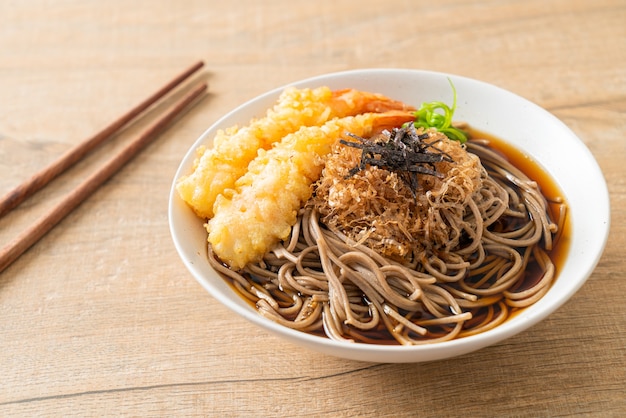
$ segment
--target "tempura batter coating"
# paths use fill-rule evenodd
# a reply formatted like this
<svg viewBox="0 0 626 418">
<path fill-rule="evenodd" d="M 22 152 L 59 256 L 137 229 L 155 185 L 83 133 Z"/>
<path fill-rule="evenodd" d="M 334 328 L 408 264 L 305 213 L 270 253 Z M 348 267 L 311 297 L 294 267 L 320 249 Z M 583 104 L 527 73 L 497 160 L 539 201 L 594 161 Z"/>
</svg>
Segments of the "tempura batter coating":
<svg viewBox="0 0 626 418">
<path fill-rule="evenodd" d="M 253 120 L 246 126 L 240 128 L 236 126 L 217 132 L 211 149 L 200 148 L 191 174 L 180 179 L 177 184 L 177 190 L 182 199 L 187 202 L 197 215 L 203 218 L 211 218 L 214 212 L 213 207 L 216 197 L 226 189 L 234 187 L 236 181 L 246 173 L 248 165 L 257 155 L 259 149 L 268 149 L 286 135 L 294 132 L 303 126 L 320 126 L 332 118 L 350 116 L 366 112 L 381 112 L 393 109 L 412 109 L 404 104 L 390 99 L 382 95 L 349 89 L 332 92 L 327 86 L 314 89 L 304 89 L 288 88 L 281 94 L 277 103 L 263 118 Z"/>
<path fill-rule="evenodd" d="M 288 135 L 278 144 L 269 150 L 259 152 L 259 156 L 250 163 L 247 173 L 237 181 L 234 190 L 227 190 L 216 199 L 214 216 L 207 224 L 210 242 L 216 255 L 234 269 L 240 269 L 250 262 L 256 262 L 279 241 L 287 237 L 296 221 L 298 212 L 302 205 L 311 195 L 311 186 L 320 176 L 324 163 L 324 159 L 330 152 L 335 142 L 348 131 L 358 135 L 370 135 L 376 130 L 397 126 L 414 119 L 412 112 L 394 111 L 380 114 L 370 113 L 332 120 L 319 127 L 302 127 L 297 132 Z"/>
</svg>

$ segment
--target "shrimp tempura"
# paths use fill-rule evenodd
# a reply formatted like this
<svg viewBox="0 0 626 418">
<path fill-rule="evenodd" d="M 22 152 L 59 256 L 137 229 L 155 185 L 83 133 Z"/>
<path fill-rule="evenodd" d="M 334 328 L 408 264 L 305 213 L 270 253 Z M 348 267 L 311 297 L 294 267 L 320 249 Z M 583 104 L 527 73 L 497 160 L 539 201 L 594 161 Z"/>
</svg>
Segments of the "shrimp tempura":
<svg viewBox="0 0 626 418">
<path fill-rule="evenodd" d="M 411 110 L 412 108 L 381 95 L 349 89 L 332 92 L 327 86 L 314 89 L 304 89 L 288 88 L 280 96 L 278 102 L 263 118 L 252 120 L 249 125 L 241 128 L 235 127 L 218 131 L 214 139 L 212 149 L 200 148 L 191 174 L 178 180 L 177 190 L 182 199 L 187 202 L 197 215 L 203 218 L 211 218 L 213 214 L 213 206 L 216 198 L 226 189 L 234 187 L 236 181 L 247 172 L 248 165 L 256 156 L 259 149 L 268 149 L 286 135 L 294 132 L 303 126 L 319 126 L 336 117 L 351 116 L 367 112 L 382 112 L 393 109 Z"/>
<path fill-rule="evenodd" d="M 242 269 L 247 263 L 259 261 L 265 253 L 281 240 L 287 238 L 297 218 L 297 213 L 301 206 L 311 196 L 311 186 L 320 176 L 324 163 L 324 159 L 330 152 L 335 142 L 347 131 L 360 136 L 370 136 L 374 131 L 397 126 L 414 119 L 414 114 L 404 111 L 393 111 L 379 114 L 369 113 L 329 121 L 322 126 L 304 127 L 284 138 L 270 150 L 261 152 L 249 165 L 247 173 L 237 181 L 234 189 L 227 190 L 217 198 L 214 208 L 216 213 L 206 226 L 209 233 L 209 241 L 218 257 L 235 269 Z"/>
</svg>

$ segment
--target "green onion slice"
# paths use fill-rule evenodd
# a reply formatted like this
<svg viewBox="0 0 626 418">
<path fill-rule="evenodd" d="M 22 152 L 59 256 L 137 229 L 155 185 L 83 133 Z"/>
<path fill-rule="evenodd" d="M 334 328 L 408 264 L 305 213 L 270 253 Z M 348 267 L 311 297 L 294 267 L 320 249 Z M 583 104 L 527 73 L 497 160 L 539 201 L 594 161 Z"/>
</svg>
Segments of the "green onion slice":
<svg viewBox="0 0 626 418">
<path fill-rule="evenodd" d="M 456 109 L 456 101 L 457 97 L 456 90 L 451 80 L 448 79 L 452 89 L 453 95 L 453 103 L 451 108 L 445 103 L 438 101 L 428 102 L 422 103 L 421 107 L 415 112 L 415 121 L 413 122 L 416 128 L 421 127 L 425 129 L 434 128 L 443 133 L 449 138 L 464 144 L 467 140 L 467 135 L 461 130 L 452 125 L 453 116 Z"/>
</svg>

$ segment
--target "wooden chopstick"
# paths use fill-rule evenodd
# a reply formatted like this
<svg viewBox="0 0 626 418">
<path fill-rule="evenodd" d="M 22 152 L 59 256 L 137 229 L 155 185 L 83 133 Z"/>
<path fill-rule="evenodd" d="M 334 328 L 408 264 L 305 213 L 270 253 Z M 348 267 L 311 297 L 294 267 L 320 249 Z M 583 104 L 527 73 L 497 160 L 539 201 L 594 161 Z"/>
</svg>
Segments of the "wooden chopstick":
<svg viewBox="0 0 626 418">
<path fill-rule="evenodd" d="M 207 89 L 207 83 L 202 83 L 187 94 L 170 108 L 166 114 L 159 119 L 115 155 L 97 171 L 90 176 L 33 224 L 0 250 L 0 273 L 11 264 L 97 189 L 101 185 L 118 171 L 145 147 L 150 143 L 183 111 Z"/>
<path fill-rule="evenodd" d="M 91 151 L 111 137 L 119 130 L 161 98 L 203 67 L 204 63 L 199 61 L 188 68 L 142 102 L 137 105 L 98 133 L 73 147 L 56 160 L 13 189 L 6 193 L 0 200 L 0 218 L 17 206 L 27 198 L 39 190 L 82 158 Z"/>
</svg>

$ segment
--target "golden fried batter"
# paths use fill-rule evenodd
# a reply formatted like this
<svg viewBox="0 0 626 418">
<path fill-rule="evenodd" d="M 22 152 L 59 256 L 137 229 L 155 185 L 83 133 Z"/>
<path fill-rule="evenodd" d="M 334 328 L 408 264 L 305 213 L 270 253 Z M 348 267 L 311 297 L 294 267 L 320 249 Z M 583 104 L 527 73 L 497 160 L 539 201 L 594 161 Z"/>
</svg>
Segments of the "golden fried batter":
<svg viewBox="0 0 626 418">
<path fill-rule="evenodd" d="M 286 135 L 294 132 L 303 126 L 320 126 L 333 118 L 350 116 L 368 112 L 382 112 L 393 109 L 412 110 L 410 106 L 390 99 L 382 95 L 350 89 L 331 91 L 327 86 L 314 89 L 304 89 L 288 88 L 280 96 L 277 104 L 262 118 L 253 120 L 246 126 L 240 128 L 236 126 L 217 132 L 211 148 L 200 147 L 192 173 L 179 179 L 176 186 L 180 197 L 202 218 L 211 218 L 214 213 L 213 206 L 217 197 L 226 189 L 234 187 L 236 181 L 246 173 L 248 165 L 257 155 L 259 150 L 268 149 Z"/>
<path fill-rule="evenodd" d="M 287 237 L 296 221 L 298 211 L 311 195 L 311 185 L 318 179 L 324 165 L 324 159 L 330 152 L 335 142 L 347 132 L 363 135 L 369 135 L 378 130 L 413 120 L 413 113 L 404 111 L 393 111 L 384 113 L 371 113 L 331 120 L 319 127 L 303 127 L 294 133 L 290 134 L 268 151 L 263 151 L 250 163 L 247 173 L 237 181 L 234 189 L 228 189 L 216 199 L 214 216 L 207 224 L 209 239 L 215 253 L 232 268 L 243 268 L 247 263 L 259 261 L 276 243 Z"/>
</svg>

